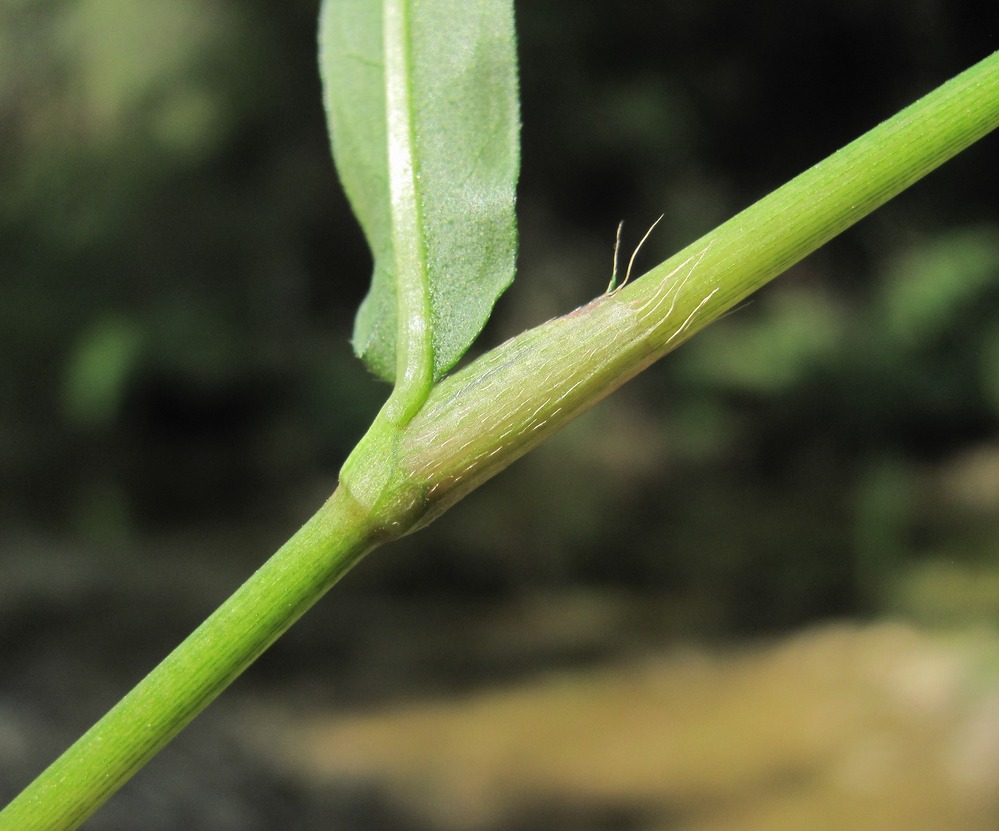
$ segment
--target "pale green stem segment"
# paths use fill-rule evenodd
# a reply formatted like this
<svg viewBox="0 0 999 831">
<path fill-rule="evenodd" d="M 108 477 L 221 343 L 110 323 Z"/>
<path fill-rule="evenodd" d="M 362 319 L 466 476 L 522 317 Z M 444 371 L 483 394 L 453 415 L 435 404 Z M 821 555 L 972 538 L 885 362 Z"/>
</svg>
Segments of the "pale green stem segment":
<svg viewBox="0 0 999 831">
<path fill-rule="evenodd" d="M 601 296 L 584 307 L 517 336 L 437 385 L 402 438 L 398 460 L 410 485 L 418 483 L 428 507 L 418 525 L 424 525 L 476 487 L 774 277 L 999 125 L 999 55 L 998 51 L 750 207 L 631 284 Z"/>
<path fill-rule="evenodd" d="M 682 318 L 703 302 L 689 334 L 719 316 L 786 269 L 999 126 L 999 54 L 998 50 L 723 224 L 649 273 L 645 278 L 622 290 L 622 296 L 640 302 L 659 293 L 662 279 L 689 257 L 701 258 L 677 298 L 676 316 Z M 654 329 L 649 338 L 654 349 L 673 345 L 673 324 L 650 309 L 640 317 Z"/>
<path fill-rule="evenodd" d="M 223 689 L 369 549 L 376 544 L 426 524 L 461 497 L 809 252 L 999 125 L 999 51 L 718 228 L 636 282 L 514 338 L 438 384 L 410 420 L 401 423 L 380 418 L 344 468 L 341 487 L 319 513 L 201 627 L 0 814 L 0 831 L 59 831 L 76 827 Z"/>
<path fill-rule="evenodd" d="M 379 541 L 381 535 L 342 490 L 338 490 L 307 524 L 196 630 L 125 697 L 0 813 L 0 828 L 4 831 L 61 831 L 78 827 L 249 665 L 357 561 Z"/>
</svg>

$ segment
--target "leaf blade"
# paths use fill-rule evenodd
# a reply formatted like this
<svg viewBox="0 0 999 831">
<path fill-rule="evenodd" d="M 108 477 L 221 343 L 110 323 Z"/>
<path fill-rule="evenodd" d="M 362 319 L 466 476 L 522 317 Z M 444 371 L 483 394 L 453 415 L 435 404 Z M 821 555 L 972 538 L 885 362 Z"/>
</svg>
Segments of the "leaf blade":
<svg viewBox="0 0 999 831">
<path fill-rule="evenodd" d="M 391 381 L 395 370 L 394 346 L 387 346 L 381 333 L 395 331 L 396 315 L 394 282 L 390 271 L 392 262 L 391 217 L 387 198 L 388 174 L 382 4 L 368 0 L 329 0 L 323 4 L 320 16 L 319 45 L 323 95 L 334 161 L 341 182 L 370 247 L 374 261 L 371 287 L 356 316 L 353 337 L 354 351 L 376 375 Z"/>
<path fill-rule="evenodd" d="M 427 316 L 420 327 L 428 339 L 432 381 L 438 380 L 459 360 L 486 323 L 496 300 L 512 282 L 516 259 L 515 190 L 519 167 L 519 107 L 512 5 L 510 0 L 485 0 L 478 2 L 389 0 L 384 5 L 365 0 L 329 0 L 324 4 L 321 34 L 321 61 L 334 157 L 345 188 L 374 254 L 375 266 L 371 289 L 357 316 L 354 337 L 355 349 L 373 371 L 387 380 L 404 378 L 420 356 L 398 359 L 399 348 L 413 321 L 414 292 L 422 292 Z M 388 148 L 402 133 L 409 133 L 416 218 L 393 207 L 393 194 L 398 193 Z M 406 222 L 418 228 L 424 261 L 417 267 L 402 249 L 413 246 L 407 235 L 395 236 Z M 389 70 L 400 61 L 407 62 L 406 96 L 390 93 L 397 75 Z M 399 15 L 404 30 L 392 35 L 393 15 Z"/>
</svg>

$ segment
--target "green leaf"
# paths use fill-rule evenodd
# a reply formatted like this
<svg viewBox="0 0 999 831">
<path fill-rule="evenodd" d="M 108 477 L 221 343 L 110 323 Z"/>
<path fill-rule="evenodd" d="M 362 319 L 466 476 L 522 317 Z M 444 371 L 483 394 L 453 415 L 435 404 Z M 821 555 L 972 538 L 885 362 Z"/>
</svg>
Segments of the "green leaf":
<svg viewBox="0 0 999 831">
<path fill-rule="evenodd" d="M 374 271 L 370 291 L 359 310 L 354 329 L 354 349 L 376 375 L 426 390 L 460 359 L 489 318 L 494 302 L 513 280 L 516 252 L 515 189 L 519 166 L 519 116 L 512 0 L 383 0 L 326 0 L 321 17 L 320 62 L 334 157 L 341 180 L 374 254 Z"/>
</svg>

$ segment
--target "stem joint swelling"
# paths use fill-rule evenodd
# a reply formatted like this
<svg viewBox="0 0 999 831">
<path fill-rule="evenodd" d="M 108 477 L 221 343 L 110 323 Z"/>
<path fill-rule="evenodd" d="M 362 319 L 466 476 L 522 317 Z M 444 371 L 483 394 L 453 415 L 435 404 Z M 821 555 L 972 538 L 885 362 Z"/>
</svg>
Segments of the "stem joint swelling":
<svg viewBox="0 0 999 831">
<path fill-rule="evenodd" d="M 403 471 L 398 462 L 399 448 L 404 429 L 379 416 L 351 454 L 340 471 L 339 487 L 350 500 L 362 522 L 368 529 L 372 543 L 379 545 L 404 535 L 417 527 L 426 509 L 425 488 Z"/>
</svg>

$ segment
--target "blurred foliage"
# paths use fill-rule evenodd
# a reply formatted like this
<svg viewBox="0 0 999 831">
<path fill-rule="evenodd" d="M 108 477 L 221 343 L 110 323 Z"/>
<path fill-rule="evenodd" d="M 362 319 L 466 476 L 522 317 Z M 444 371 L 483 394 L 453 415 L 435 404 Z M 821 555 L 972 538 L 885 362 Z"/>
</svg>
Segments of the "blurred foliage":
<svg viewBox="0 0 999 831">
<path fill-rule="evenodd" d="M 332 489 L 337 469 L 387 393 L 351 356 L 347 340 L 354 309 L 367 288 L 370 260 L 332 172 L 315 62 L 316 0 L 274 5 L 252 0 L 16 1 L 0 5 L 0 515 L 5 529 L 38 528 L 137 551 L 143 535 L 223 523 L 257 524 L 268 541 L 288 532 Z M 579 582 L 664 594 L 700 631 L 767 629 L 862 610 L 902 608 L 917 615 L 931 575 L 943 574 L 946 594 L 969 573 L 999 575 L 999 176 L 994 137 L 985 140 L 682 349 L 424 533 L 369 560 L 350 583 L 366 591 L 494 593 Z M 552 3 L 518 3 L 524 126 L 520 276 L 484 337 L 491 342 L 591 298 L 607 284 L 615 224 L 626 217 L 625 250 L 665 211 L 637 264 L 649 266 L 994 48 L 981 24 L 991 7 L 975 0 L 725 4 L 637 3 L 612 10 L 594 0 L 565 9 Z M 254 563 L 266 550 L 239 552 Z"/>
</svg>

